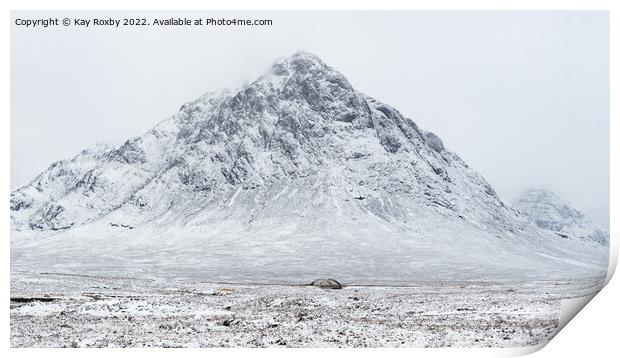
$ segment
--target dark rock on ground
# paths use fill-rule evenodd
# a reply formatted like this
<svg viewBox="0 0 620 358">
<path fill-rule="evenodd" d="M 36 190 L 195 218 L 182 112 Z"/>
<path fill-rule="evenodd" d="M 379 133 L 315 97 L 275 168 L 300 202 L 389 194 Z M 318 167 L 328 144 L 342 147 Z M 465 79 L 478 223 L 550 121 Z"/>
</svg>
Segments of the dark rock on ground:
<svg viewBox="0 0 620 358">
<path fill-rule="evenodd" d="M 320 278 L 322 279 L 317 279 L 312 282 L 311 285 L 317 287 L 325 289 L 342 289 L 343 285 L 336 280 L 334 279 L 326 279 Z"/>
</svg>

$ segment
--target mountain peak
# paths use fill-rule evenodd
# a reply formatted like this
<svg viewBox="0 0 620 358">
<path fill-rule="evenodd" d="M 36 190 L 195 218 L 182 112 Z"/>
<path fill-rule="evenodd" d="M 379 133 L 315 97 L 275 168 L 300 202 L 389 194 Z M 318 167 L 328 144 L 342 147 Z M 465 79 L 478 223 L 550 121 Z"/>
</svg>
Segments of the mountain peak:
<svg viewBox="0 0 620 358">
<path fill-rule="evenodd" d="M 514 203 L 514 207 L 526 216 L 540 228 L 544 230 L 552 232 L 562 238 L 593 242 L 604 245 L 608 244 L 608 236 L 594 224 L 584 213 L 577 209 L 559 194 L 551 190 L 539 188 L 533 188 L 525 191 L 521 197 Z"/>
<path fill-rule="evenodd" d="M 533 199 L 543 198 L 547 200 L 564 200 L 559 193 L 549 189 L 541 188 L 529 188 L 523 193 L 521 198 L 526 199 L 528 198 Z"/>
<path fill-rule="evenodd" d="M 293 62 L 302 63 L 300 62 L 311 63 L 324 64 L 324 63 L 321 58 L 317 55 L 306 51 L 301 50 L 295 52 L 289 56 L 285 57 L 285 61 L 289 62 Z"/>
<path fill-rule="evenodd" d="M 314 87 L 327 87 L 333 90 L 355 91 L 352 86 L 344 75 L 334 68 L 328 65 L 316 55 L 307 52 L 299 51 L 287 57 L 282 58 L 273 64 L 270 74 L 286 80 L 279 83 L 283 85 L 289 84 L 297 86 Z M 262 76 L 264 78 L 271 76 Z"/>
<path fill-rule="evenodd" d="M 291 70 L 303 73 L 308 73 L 317 70 L 322 70 L 328 67 L 317 55 L 303 51 L 297 51 L 291 55 L 280 59 L 273 64 L 273 68 L 276 73 Z"/>
</svg>

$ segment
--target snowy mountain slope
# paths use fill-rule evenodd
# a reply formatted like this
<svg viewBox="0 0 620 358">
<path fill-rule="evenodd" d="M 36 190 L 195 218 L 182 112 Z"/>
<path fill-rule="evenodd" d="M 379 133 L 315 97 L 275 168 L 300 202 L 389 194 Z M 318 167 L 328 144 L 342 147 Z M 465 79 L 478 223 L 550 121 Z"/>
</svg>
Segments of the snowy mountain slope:
<svg viewBox="0 0 620 358">
<path fill-rule="evenodd" d="M 583 241 L 605 246 L 609 246 L 609 235 L 600 229 L 583 213 L 575 208 L 558 194 L 548 190 L 542 189 L 532 189 L 527 191 L 515 202 L 513 206 L 530 219 L 540 228 L 566 239 Z"/>
<path fill-rule="evenodd" d="M 57 270 L 139 272 L 233 280 L 296 281 L 322 274 L 366 282 L 403 282 L 428 279 L 465 279 L 592 276 L 605 274 L 607 251 L 544 233 L 519 214 L 502 203 L 487 181 L 455 154 L 447 150 L 437 135 L 424 131 L 393 108 L 355 90 L 342 74 L 323 63 L 317 56 L 301 52 L 276 62 L 270 71 L 242 89 L 207 94 L 182 106 L 178 113 L 141 137 L 131 139 L 119 148 L 84 153 L 51 168 L 11 195 L 13 267 L 47 267 Z"/>
<path fill-rule="evenodd" d="M 11 194 L 11 209 L 13 224 L 19 229 L 59 230 L 69 228 L 96 218 L 119 207 L 129 199 L 131 194 L 143 186 L 158 173 L 164 165 L 163 154 L 174 141 L 174 128 L 175 122 L 171 120 L 158 125 L 142 136 L 127 141 L 118 148 L 110 148 L 103 146 L 83 151 L 72 159 L 53 163 L 49 168 L 26 185 Z"/>
</svg>

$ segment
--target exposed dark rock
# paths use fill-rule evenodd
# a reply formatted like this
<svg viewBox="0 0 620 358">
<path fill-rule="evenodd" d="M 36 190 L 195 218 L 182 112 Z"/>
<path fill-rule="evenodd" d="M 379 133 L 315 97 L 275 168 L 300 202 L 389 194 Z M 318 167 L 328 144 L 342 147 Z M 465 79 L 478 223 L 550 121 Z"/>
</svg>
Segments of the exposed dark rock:
<svg viewBox="0 0 620 358">
<path fill-rule="evenodd" d="M 336 280 L 335 279 L 327 278 L 321 278 L 313 281 L 310 285 L 321 288 L 326 289 L 342 289 L 343 285 Z"/>
<path fill-rule="evenodd" d="M 55 301 L 60 299 L 56 297 L 50 297 L 44 296 L 42 297 L 11 297 L 10 300 L 11 302 L 20 303 L 41 302 L 50 302 Z"/>
</svg>

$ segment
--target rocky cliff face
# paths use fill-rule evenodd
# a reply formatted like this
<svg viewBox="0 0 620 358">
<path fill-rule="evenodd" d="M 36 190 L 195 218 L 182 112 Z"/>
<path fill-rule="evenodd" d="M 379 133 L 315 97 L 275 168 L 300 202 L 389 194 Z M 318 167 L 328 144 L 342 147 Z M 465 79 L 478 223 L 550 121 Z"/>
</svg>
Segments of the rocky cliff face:
<svg viewBox="0 0 620 358">
<path fill-rule="evenodd" d="M 111 266 L 100 261 L 86 262 L 77 257 L 104 252 L 119 267 L 134 270 L 141 267 L 160 268 L 164 274 L 173 265 L 176 271 L 232 279 L 269 276 L 281 280 L 336 271 L 342 277 L 365 281 L 399 276 L 398 280 L 445 278 L 519 277 L 526 271 L 546 270 L 550 275 L 576 271 L 589 275 L 600 274 L 607 257 L 600 252 L 560 243 L 555 236 L 548 237 L 518 213 L 504 205 L 484 178 L 448 149 L 435 134 L 425 131 L 393 108 L 355 90 L 345 77 L 313 55 L 300 52 L 275 63 L 270 71 L 252 83 L 239 89 L 207 94 L 182 106 L 178 113 L 140 137 L 130 139 L 118 148 L 100 148 L 84 151 L 72 159 L 55 163 L 38 177 L 11 194 L 11 213 L 15 259 L 25 265 L 52 250 L 61 254 L 51 262 L 56 267 L 75 267 L 75 259 L 83 270 Z M 138 264 L 144 252 L 149 252 L 152 264 Z"/>
<path fill-rule="evenodd" d="M 609 246 L 609 235 L 599 228 L 583 213 L 575 208 L 564 199 L 557 194 L 551 191 L 542 189 L 533 189 L 527 191 L 514 203 L 514 207 L 530 219 L 540 228 L 568 240 L 574 240 L 606 246 Z"/>
</svg>

